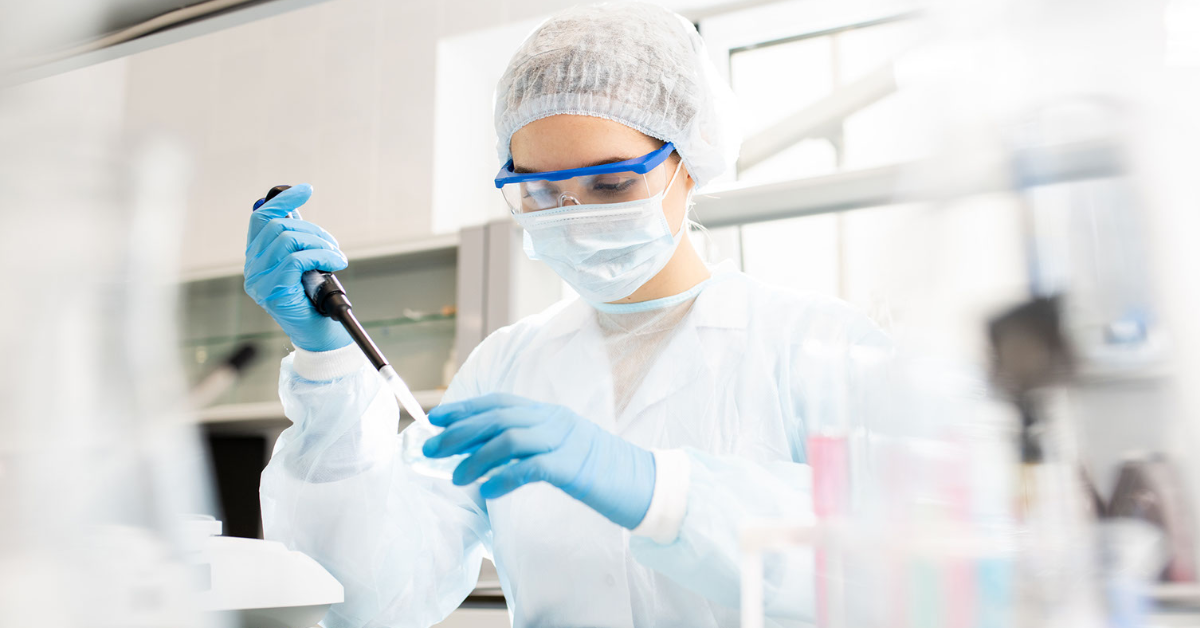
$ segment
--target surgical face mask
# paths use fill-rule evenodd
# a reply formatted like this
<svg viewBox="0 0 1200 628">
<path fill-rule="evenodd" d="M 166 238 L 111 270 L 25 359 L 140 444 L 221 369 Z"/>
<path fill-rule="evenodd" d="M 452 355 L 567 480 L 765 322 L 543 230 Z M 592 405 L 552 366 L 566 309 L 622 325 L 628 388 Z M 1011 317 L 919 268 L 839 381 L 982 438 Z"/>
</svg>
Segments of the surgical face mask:
<svg viewBox="0 0 1200 628">
<path fill-rule="evenodd" d="M 611 302 L 627 297 L 662 270 L 673 255 L 685 232 L 682 222 L 678 233 L 672 234 L 663 209 L 663 200 L 679 172 L 682 160 L 665 188 L 650 198 L 620 203 L 574 205 L 536 212 L 515 214 L 515 219 L 524 230 L 524 249 L 529 258 L 543 261 L 587 301 L 593 303 Z"/>
</svg>

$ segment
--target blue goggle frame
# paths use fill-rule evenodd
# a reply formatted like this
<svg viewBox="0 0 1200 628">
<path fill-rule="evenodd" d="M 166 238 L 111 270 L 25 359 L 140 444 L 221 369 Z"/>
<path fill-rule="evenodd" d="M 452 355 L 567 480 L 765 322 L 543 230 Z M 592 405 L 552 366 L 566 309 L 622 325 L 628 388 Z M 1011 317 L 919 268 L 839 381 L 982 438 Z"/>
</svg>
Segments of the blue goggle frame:
<svg viewBox="0 0 1200 628">
<path fill-rule="evenodd" d="M 640 157 L 624 161 L 581 168 L 535 173 L 514 173 L 512 158 L 501 168 L 494 181 L 496 189 L 502 188 L 504 185 L 532 181 L 559 181 L 581 176 L 625 172 L 633 172 L 639 174 L 646 174 L 665 161 L 675 148 L 671 142 L 667 142 L 660 148 Z"/>
</svg>

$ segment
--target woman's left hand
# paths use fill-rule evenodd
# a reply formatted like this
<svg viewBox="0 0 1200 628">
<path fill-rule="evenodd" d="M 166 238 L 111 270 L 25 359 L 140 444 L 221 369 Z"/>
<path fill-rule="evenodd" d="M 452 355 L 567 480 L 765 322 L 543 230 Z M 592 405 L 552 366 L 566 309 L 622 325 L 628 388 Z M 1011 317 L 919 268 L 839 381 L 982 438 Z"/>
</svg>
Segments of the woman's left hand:
<svg viewBox="0 0 1200 628">
<path fill-rule="evenodd" d="M 642 521 L 649 507 L 655 484 L 654 454 L 607 431 L 563 406 L 540 403 L 514 395 L 491 394 L 437 407 L 428 415 L 431 422 L 446 429 L 428 440 L 423 447 L 424 455 L 433 459 L 470 453 L 454 470 L 453 483 L 464 486 L 485 475 L 488 471 L 512 461 L 517 462 L 499 471 L 479 488 L 484 499 L 498 498 L 527 483 L 545 481 L 561 489 L 619 525 L 633 529 Z"/>
</svg>

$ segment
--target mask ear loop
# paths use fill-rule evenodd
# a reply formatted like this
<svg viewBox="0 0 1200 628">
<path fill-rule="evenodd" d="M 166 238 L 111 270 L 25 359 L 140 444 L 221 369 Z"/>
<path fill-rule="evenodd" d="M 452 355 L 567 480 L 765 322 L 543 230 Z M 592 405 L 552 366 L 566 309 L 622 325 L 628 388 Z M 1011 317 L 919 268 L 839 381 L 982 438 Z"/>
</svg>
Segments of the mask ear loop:
<svg viewBox="0 0 1200 628">
<path fill-rule="evenodd" d="M 713 263 L 713 253 L 717 248 L 709 230 L 696 219 L 694 211 L 695 203 L 694 199 L 695 187 L 688 191 L 685 201 L 685 214 L 680 229 L 681 234 L 672 234 L 691 238 L 690 231 L 695 230 L 704 236 L 705 263 Z M 664 190 L 664 196 L 673 184 L 683 164 L 682 156 L 670 181 Z"/>
<path fill-rule="evenodd" d="M 695 222 L 690 219 L 691 208 L 693 204 L 692 199 L 692 191 L 688 191 L 688 195 L 685 201 L 685 213 L 680 227 L 679 232 L 672 234 L 673 237 L 686 237 L 688 229 Z M 684 163 L 681 156 L 675 170 L 671 178 L 662 193 L 664 199 L 677 177 Z"/>
<path fill-rule="evenodd" d="M 694 208 L 695 204 L 692 198 L 692 193 L 689 191 L 685 212 L 685 218 L 683 226 L 689 230 L 699 232 L 704 237 L 705 250 L 704 261 L 707 263 L 713 263 L 713 253 L 716 249 L 716 245 L 709 230 L 702 224 L 698 221 L 694 219 Z"/>
<path fill-rule="evenodd" d="M 694 198 L 695 188 L 688 191 L 685 201 L 685 213 L 684 218 L 681 224 L 681 231 L 683 231 L 685 236 L 690 237 L 690 231 L 694 230 L 700 232 L 704 238 L 706 256 L 704 260 L 707 263 L 712 263 L 712 252 L 716 247 L 709 230 L 696 219 L 694 210 L 695 204 Z M 671 178 L 673 182 L 683 162 L 681 158 L 676 170 L 676 174 Z M 669 182 L 668 190 L 671 185 Z"/>
</svg>

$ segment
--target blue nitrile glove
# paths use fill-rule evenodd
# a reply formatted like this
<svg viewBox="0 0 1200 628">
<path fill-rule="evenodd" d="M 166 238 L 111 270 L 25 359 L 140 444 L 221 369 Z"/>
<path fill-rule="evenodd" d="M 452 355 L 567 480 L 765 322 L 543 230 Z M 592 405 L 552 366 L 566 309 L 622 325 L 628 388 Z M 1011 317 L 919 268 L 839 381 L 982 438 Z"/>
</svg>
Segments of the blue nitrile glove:
<svg viewBox="0 0 1200 628">
<path fill-rule="evenodd" d="M 352 340 L 341 324 L 318 313 L 305 294 L 301 282 L 302 273 L 314 269 L 333 272 L 347 268 L 347 260 L 332 235 L 313 223 L 285 217 L 292 211 L 303 205 L 313 193 L 309 184 L 300 184 L 285 190 L 253 212 L 250 218 L 244 270 L 246 293 L 278 323 L 296 347 L 310 351 L 327 351 L 347 346 Z"/>
<path fill-rule="evenodd" d="M 632 529 L 642 521 L 649 507 L 655 483 L 655 464 L 653 454 L 603 429 L 562 406 L 540 403 L 512 395 L 492 394 L 436 407 L 429 415 L 430 422 L 447 429 L 425 442 L 423 452 L 427 457 L 434 458 L 470 453 L 455 469 L 452 481 L 458 485 L 470 484 L 493 468 L 513 460 L 517 461 L 482 484 L 479 491 L 485 499 L 498 498 L 525 484 L 540 481 L 548 482 L 621 526 Z"/>
</svg>

